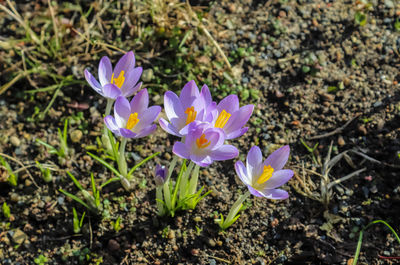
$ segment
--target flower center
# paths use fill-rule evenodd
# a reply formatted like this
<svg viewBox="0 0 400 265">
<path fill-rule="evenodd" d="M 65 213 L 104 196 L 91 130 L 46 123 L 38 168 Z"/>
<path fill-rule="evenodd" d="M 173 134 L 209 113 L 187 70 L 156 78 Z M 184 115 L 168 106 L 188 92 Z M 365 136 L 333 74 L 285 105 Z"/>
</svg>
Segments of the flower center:
<svg viewBox="0 0 400 265">
<path fill-rule="evenodd" d="M 215 123 L 215 127 L 218 128 L 223 128 L 226 124 L 230 118 L 231 116 L 232 115 L 224 110 L 222 110 L 222 111 L 219 115 Z"/>
<path fill-rule="evenodd" d="M 270 165 L 266 166 L 264 164 L 263 172 L 260 176 L 257 181 L 257 184 L 262 184 L 269 180 L 271 178 L 274 171 L 274 170 Z"/>
<path fill-rule="evenodd" d="M 138 118 L 138 113 L 136 112 L 132 114 L 132 112 L 130 115 L 126 125 L 126 129 L 132 130 L 140 120 Z"/>
<path fill-rule="evenodd" d="M 185 114 L 187 114 L 187 116 L 186 125 L 192 122 L 196 119 L 197 112 L 195 111 L 193 106 L 191 107 L 186 109 Z"/>
<path fill-rule="evenodd" d="M 205 148 L 210 145 L 211 142 L 209 141 L 205 138 L 205 134 L 202 134 L 200 138 L 196 139 L 196 141 L 197 147 L 202 149 Z"/>
<path fill-rule="evenodd" d="M 112 75 L 111 79 L 111 83 L 116 85 L 119 88 L 121 88 L 125 80 L 124 71 L 125 70 L 122 70 L 117 78 L 114 78 L 114 72 Z"/>
</svg>

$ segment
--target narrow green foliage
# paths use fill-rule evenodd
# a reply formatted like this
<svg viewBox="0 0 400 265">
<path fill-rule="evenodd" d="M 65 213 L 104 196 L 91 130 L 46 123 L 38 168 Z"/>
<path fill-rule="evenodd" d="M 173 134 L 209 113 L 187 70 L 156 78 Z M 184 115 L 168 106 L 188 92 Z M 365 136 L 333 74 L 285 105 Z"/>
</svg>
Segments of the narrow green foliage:
<svg viewBox="0 0 400 265">
<path fill-rule="evenodd" d="M 381 223 L 388 227 L 391 232 L 392 232 L 399 244 L 400 244 L 400 239 L 398 235 L 392 227 L 386 222 L 382 220 L 377 220 L 373 221 L 363 228 L 360 232 L 358 241 L 357 246 L 352 265 L 356 265 L 360 254 L 362 244 L 363 234 L 368 228 L 374 224 Z"/>
<path fill-rule="evenodd" d="M 134 171 L 145 163 L 149 160 L 160 154 L 160 152 L 157 152 L 147 157 L 133 167 L 128 173 L 127 177 L 130 178 Z"/>
<path fill-rule="evenodd" d="M 62 132 L 60 128 L 58 128 L 59 145 L 59 149 L 58 149 L 51 145 L 39 139 L 35 139 L 39 144 L 43 145 L 49 149 L 48 152 L 51 154 L 55 154 L 60 158 L 66 158 L 68 155 L 67 135 L 68 131 L 68 119 L 66 119 L 64 123 L 64 127 Z"/>
<path fill-rule="evenodd" d="M 40 162 L 36 161 L 35 161 L 37 165 L 37 166 L 41 172 L 43 180 L 47 183 L 51 182 L 52 180 L 52 175 L 50 169 L 48 168 L 43 167 Z"/>
<path fill-rule="evenodd" d="M 2 208 L 3 216 L 7 219 L 9 219 L 11 216 L 10 208 L 5 201 L 2 206 Z"/>
<path fill-rule="evenodd" d="M 58 190 L 61 192 L 65 195 L 69 197 L 82 205 L 92 212 L 96 214 L 100 214 L 102 212 L 103 208 L 101 201 L 99 189 L 96 187 L 94 177 L 92 172 L 91 177 L 91 184 L 92 194 L 91 194 L 86 190 L 83 187 L 79 182 L 71 173 L 67 171 L 67 173 L 71 179 L 80 191 L 81 195 L 83 199 L 79 198 L 79 197 L 68 192 L 62 189 Z"/>
<path fill-rule="evenodd" d="M 9 175 L 8 179 L 7 180 L 10 185 L 16 188 L 18 179 L 17 175 L 15 175 L 11 167 L 7 161 L 1 156 L 0 157 L 0 162 L 6 169 Z"/>
<path fill-rule="evenodd" d="M 119 215 L 115 222 L 113 220 L 111 223 L 114 230 L 118 233 L 121 229 L 121 218 Z"/>
<path fill-rule="evenodd" d="M 75 234 L 80 233 L 83 223 L 83 222 L 86 212 L 83 213 L 80 219 L 79 220 L 78 215 L 75 208 L 73 208 L 73 229 Z"/>
</svg>

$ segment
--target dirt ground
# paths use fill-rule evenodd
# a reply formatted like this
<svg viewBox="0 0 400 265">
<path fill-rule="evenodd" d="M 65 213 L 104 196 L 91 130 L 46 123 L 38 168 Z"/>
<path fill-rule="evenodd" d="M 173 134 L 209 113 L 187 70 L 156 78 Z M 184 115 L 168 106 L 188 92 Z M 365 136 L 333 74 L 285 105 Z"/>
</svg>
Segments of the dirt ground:
<svg viewBox="0 0 400 265">
<path fill-rule="evenodd" d="M 0 215 L 0 264 L 352 264 L 360 230 L 373 220 L 384 220 L 399 232 L 400 188 L 400 2 L 395 0 L 349 1 L 331 1 L 281 0 L 191 1 L 191 7 L 181 1 L 80 1 L 74 2 L 20 1 L 12 8 L 9 1 L 0 1 L 0 79 L 0 154 L 18 177 L 17 187 L 12 187 L 7 180 L 10 175 L 4 163 L 0 165 L 0 203 L 9 205 L 11 216 Z M 172 146 L 178 139 L 159 129 L 147 138 L 127 141 L 128 164 L 132 165 L 158 150 L 161 154 L 135 172 L 136 185 L 134 191 L 126 192 L 117 181 L 101 189 L 103 212 L 97 216 L 61 193 L 59 188 L 75 194 L 79 191 L 65 172 L 69 171 L 86 187 L 90 188 L 90 173 L 99 185 L 113 177 L 112 173 L 88 155 L 88 151 L 106 157 L 95 141 L 101 134 L 106 101 L 86 84 L 83 74 L 85 67 L 97 74 L 99 58 L 107 54 L 114 65 L 123 52 L 135 51 L 136 61 L 144 70 L 141 80 L 150 93 L 151 104 L 162 105 L 164 91 L 171 90 L 178 93 L 187 81 L 194 79 L 199 87 L 207 83 L 215 101 L 233 93 L 238 94 L 242 105 L 255 104 L 246 135 L 230 142 L 241 151 L 237 159 L 214 163 L 201 171 L 199 184 L 212 191 L 193 211 L 180 211 L 174 218 L 156 216 L 154 168 L 157 163 L 168 165 L 172 158 Z M 246 208 L 236 223 L 222 233 L 214 221 L 221 213 L 226 215 L 234 201 L 247 190 L 235 173 L 233 165 L 239 159 L 243 161 L 252 145 L 259 145 L 265 156 L 286 143 L 291 146 L 291 158 L 286 166 L 296 174 L 284 188 L 289 192 L 290 198 L 279 202 L 251 196 L 245 203 Z M 397 264 L 400 256 L 400 247 L 395 237 L 385 226 L 376 224 L 365 232 L 358 264 Z M 68 118 L 68 157 L 60 159 L 36 139 L 58 147 L 58 128 L 62 128 Z M 73 206 L 80 216 L 86 212 L 81 231 L 73 232 Z M 51 170 L 52 180 L 46 184 L 35 160 Z M 117 232 L 114 224 L 119 217 L 122 222 Z M 326 174 L 327 165 L 333 168 Z"/>
</svg>

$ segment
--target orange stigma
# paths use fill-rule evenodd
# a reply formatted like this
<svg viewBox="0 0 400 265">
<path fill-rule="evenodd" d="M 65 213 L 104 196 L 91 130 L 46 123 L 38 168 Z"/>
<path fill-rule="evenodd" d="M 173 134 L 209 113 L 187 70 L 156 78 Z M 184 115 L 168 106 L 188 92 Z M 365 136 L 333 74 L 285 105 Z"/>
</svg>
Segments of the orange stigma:
<svg viewBox="0 0 400 265">
<path fill-rule="evenodd" d="M 133 129 L 140 120 L 138 118 L 138 113 L 135 112 L 135 113 L 132 114 L 132 112 L 130 115 L 126 125 L 126 129 L 130 129 L 129 130 Z"/>
<path fill-rule="evenodd" d="M 187 114 L 187 116 L 186 125 L 192 122 L 196 119 L 197 112 L 195 111 L 193 106 L 190 106 L 192 107 L 186 109 L 185 114 Z"/>
<path fill-rule="evenodd" d="M 270 165 L 266 166 L 264 164 L 263 172 L 260 176 L 257 181 L 257 184 L 262 184 L 269 180 L 271 178 L 274 171 L 274 170 Z"/>
<path fill-rule="evenodd" d="M 209 141 L 205 138 L 205 134 L 202 134 L 201 137 L 196 140 L 197 147 L 202 149 L 205 148 L 210 145 L 211 142 Z"/>
<path fill-rule="evenodd" d="M 116 85 L 119 88 L 121 88 L 125 80 L 124 73 L 124 71 L 122 70 L 117 78 L 114 78 L 114 72 L 112 75 L 111 79 L 111 83 Z"/>
</svg>

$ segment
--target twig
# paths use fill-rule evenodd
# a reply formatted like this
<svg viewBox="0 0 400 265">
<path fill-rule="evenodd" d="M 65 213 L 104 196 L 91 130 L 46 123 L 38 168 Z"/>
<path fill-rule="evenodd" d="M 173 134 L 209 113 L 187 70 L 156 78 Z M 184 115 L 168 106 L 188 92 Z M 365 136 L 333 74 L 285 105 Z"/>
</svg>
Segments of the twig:
<svg viewBox="0 0 400 265">
<path fill-rule="evenodd" d="M 24 169 L 26 171 L 32 182 L 39 190 L 40 188 L 35 181 L 33 177 L 27 168 L 23 163 L 16 159 L 6 154 L 2 153 L 0 153 L 0 157 L 1 156 L 5 157 L 15 162 L 21 166 L 23 170 Z"/>
<path fill-rule="evenodd" d="M 53 23 L 54 32 L 56 40 L 56 46 L 58 50 L 60 48 L 59 37 L 57 25 L 55 17 L 54 10 L 51 4 L 50 0 L 48 0 L 48 4 L 49 8 Z"/>
<path fill-rule="evenodd" d="M 233 73 L 233 71 L 231 65 L 228 60 L 226 56 L 219 45 L 206 28 L 197 17 L 192 10 L 192 9 L 190 4 L 188 0 L 186 3 L 187 9 L 188 10 L 191 17 L 196 21 L 197 25 L 205 34 L 213 44 L 216 48 L 222 57 L 228 68 L 231 73 Z"/>
<path fill-rule="evenodd" d="M 206 255 L 210 258 L 212 258 L 222 262 L 224 262 L 228 264 L 232 264 L 231 263 L 229 260 L 225 260 L 225 259 L 209 255 Z"/>
<path fill-rule="evenodd" d="M 315 136 L 308 138 L 308 140 L 312 140 L 324 138 L 340 133 L 347 127 L 350 123 L 361 115 L 362 114 L 358 113 L 352 118 L 348 121 L 342 126 L 330 132 L 320 135 Z"/>
<path fill-rule="evenodd" d="M 341 178 L 336 180 L 329 183 L 327 187 L 328 190 L 332 188 L 333 186 L 342 182 L 365 171 L 367 169 L 366 167 L 361 169 L 360 169 Z"/>
</svg>

